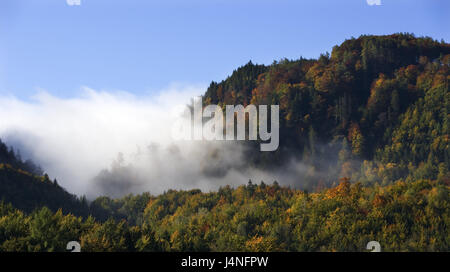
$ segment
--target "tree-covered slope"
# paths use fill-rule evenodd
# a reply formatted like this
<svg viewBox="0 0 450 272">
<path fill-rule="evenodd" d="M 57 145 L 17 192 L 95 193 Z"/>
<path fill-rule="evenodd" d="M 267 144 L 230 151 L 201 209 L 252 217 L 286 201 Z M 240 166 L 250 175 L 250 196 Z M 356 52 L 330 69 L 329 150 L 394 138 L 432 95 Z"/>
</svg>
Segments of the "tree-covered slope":
<svg viewBox="0 0 450 272">
<path fill-rule="evenodd" d="M 29 160 L 23 161 L 21 158 L 19 151 L 15 152 L 12 148 L 8 148 L 8 147 L 0 138 L 0 164 L 7 164 L 14 168 L 23 170 L 24 171 L 37 175 L 43 175 L 43 172 L 41 168 L 33 163 L 33 161 Z"/>
<path fill-rule="evenodd" d="M 375 186 L 365 187 L 358 183 L 352 184 L 344 179 L 338 186 L 316 193 L 308 193 L 276 185 L 250 184 L 236 188 L 224 187 L 217 192 L 203 193 L 198 190 L 186 191 L 171 191 L 151 199 L 143 210 L 141 223 L 132 227 L 125 221 L 108 220 L 102 224 L 91 217 L 84 219 L 59 212 L 53 213 L 45 207 L 28 215 L 5 204 L 0 204 L 0 251 L 64 251 L 68 241 L 80 241 L 82 251 L 364 251 L 367 243 L 374 240 L 380 242 L 383 251 L 450 251 L 448 228 L 450 223 L 450 183 L 422 180 L 411 182 L 400 181 L 384 187 Z"/>
<path fill-rule="evenodd" d="M 57 184 L 56 178 L 53 182 L 49 179 L 48 175 L 43 173 L 43 171 L 30 160 L 24 161 L 20 158 L 20 154 L 14 152 L 12 148 L 8 148 L 0 139 L 0 201 L 13 204 L 14 207 L 26 212 L 30 212 L 34 210 L 45 206 L 54 211 L 61 209 L 66 213 L 72 213 L 79 215 L 87 216 L 88 212 L 87 202 L 84 198 L 81 200 L 77 197 L 69 193 Z"/>
<path fill-rule="evenodd" d="M 0 164 L 0 201 L 11 203 L 14 207 L 26 212 L 30 212 L 38 208 L 47 207 L 54 211 L 61 209 L 65 213 L 74 213 L 72 214 L 87 216 L 89 212 L 86 200 L 81 200 L 76 196 L 69 193 L 57 184 L 57 182 L 49 180 L 48 175 L 40 176 L 36 176 L 25 171 L 13 168 L 7 164 Z"/>
<path fill-rule="evenodd" d="M 329 179 L 324 181 L 329 184 L 338 178 L 345 177 L 375 181 L 390 181 L 419 172 L 426 172 L 418 176 L 433 178 L 444 175 L 449 172 L 449 112 L 450 100 L 449 91 L 450 45 L 444 42 L 437 42 L 430 38 L 417 38 L 410 34 L 395 34 L 384 36 L 365 36 L 350 39 L 333 48 L 331 55 L 323 54 L 318 60 L 283 60 L 264 67 L 250 63 L 238 69 L 227 79 L 219 83 L 212 82 L 205 95 L 204 103 L 231 104 L 272 104 L 280 106 L 280 149 L 274 154 L 261 153 L 255 148 L 248 153 L 250 160 L 265 167 L 281 165 L 293 155 L 311 164 L 315 171 L 330 173 Z M 375 178 L 365 176 L 370 164 L 373 172 L 379 172 L 380 163 L 390 165 L 398 175 L 394 177 L 379 175 Z M 241 94 L 237 87 L 239 79 L 245 87 Z M 251 97 L 247 94 L 252 86 Z M 428 162 L 433 166 L 425 166 Z"/>
</svg>

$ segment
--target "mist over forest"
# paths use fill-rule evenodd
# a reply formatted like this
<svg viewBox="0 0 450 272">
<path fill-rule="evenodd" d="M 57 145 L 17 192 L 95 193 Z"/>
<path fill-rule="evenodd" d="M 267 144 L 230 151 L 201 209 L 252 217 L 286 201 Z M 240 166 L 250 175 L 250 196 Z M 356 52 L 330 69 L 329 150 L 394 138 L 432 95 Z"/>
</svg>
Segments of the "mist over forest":
<svg viewBox="0 0 450 272">
<path fill-rule="evenodd" d="M 359 250 L 365 241 L 375 239 L 392 251 L 449 250 L 448 230 L 450 171 L 449 124 L 450 94 L 449 89 L 450 47 L 448 43 L 406 33 L 379 36 L 365 35 L 347 40 L 316 59 L 283 59 L 268 65 L 248 63 L 236 69 L 224 80 L 205 86 L 171 86 L 154 96 L 138 97 L 126 92 L 111 92 L 83 87 L 79 98 L 59 98 L 43 91 L 28 101 L 9 96 L 0 97 L 0 200 L 0 250 L 64 250 L 64 243 L 56 239 L 45 244 L 30 233 L 45 233 L 32 222 L 49 221 L 69 230 L 67 239 L 80 241 L 86 250 L 157 251 L 321 251 Z M 192 98 L 203 95 L 203 105 L 280 105 L 280 145 L 275 152 L 260 152 L 260 141 L 174 141 L 171 136 L 172 125 L 184 114 Z M 5 229 L 16 229 L 12 237 Z"/>
</svg>

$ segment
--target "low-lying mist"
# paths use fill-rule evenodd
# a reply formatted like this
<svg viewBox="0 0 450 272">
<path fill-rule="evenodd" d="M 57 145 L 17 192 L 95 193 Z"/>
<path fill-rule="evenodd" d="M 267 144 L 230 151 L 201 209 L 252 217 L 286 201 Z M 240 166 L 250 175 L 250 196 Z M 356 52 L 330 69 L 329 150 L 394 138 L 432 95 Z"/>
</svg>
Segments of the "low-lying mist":
<svg viewBox="0 0 450 272">
<path fill-rule="evenodd" d="M 248 166 L 246 155 L 246 146 L 242 142 L 230 141 L 173 141 L 171 135 L 172 126 L 193 97 L 203 94 L 206 88 L 200 86 L 187 86 L 173 85 L 155 94 L 138 97 L 126 92 L 114 92 L 98 91 L 83 86 L 80 96 L 72 98 L 59 98 L 44 91 L 40 92 L 29 100 L 22 100 L 12 96 L 0 96 L 0 137 L 8 144 L 21 151 L 22 158 L 31 159 L 42 166 L 47 174 L 70 192 L 91 198 L 101 195 L 118 197 L 131 193 L 141 193 L 145 191 L 158 194 L 169 189 L 189 189 L 216 190 L 221 186 L 246 184 L 250 179 L 258 184 L 261 180 L 269 184 L 275 181 L 281 184 L 296 186 L 310 169 L 298 160 L 290 159 L 283 167 L 273 170 L 258 169 Z"/>
</svg>

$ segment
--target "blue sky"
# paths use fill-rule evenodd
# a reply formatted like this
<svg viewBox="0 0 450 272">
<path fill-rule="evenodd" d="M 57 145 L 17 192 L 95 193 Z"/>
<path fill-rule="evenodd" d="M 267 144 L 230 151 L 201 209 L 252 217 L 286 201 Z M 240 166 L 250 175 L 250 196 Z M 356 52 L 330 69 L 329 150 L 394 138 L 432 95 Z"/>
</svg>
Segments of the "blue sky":
<svg viewBox="0 0 450 272">
<path fill-rule="evenodd" d="M 236 68 L 251 60 L 255 63 L 269 64 L 274 60 L 285 58 L 297 58 L 301 56 L 315 58 L 351 36 L 357 37 L 362 34 L 390 34 L 396 32 L 412 32 L 419 36 L 423 35 L 450 42 L 450 0 L 381 0 L 381 5 L 368 5 L 366 0 L 313 0 L 309 1 L 267 0 L 81 0 L 81 6 L 69 6 L 65 0 L 0 0 L 0 95 L 12 95 L 24 99 L 33 95 L 41 88 L 59 97 L 69 97 L 76 96 L 82 85 L 105 90 L 123 90 L 141 96 L 164 88 L 173 83 L 206 85 L 213 80 L 221 81 Z"/>
</svg>

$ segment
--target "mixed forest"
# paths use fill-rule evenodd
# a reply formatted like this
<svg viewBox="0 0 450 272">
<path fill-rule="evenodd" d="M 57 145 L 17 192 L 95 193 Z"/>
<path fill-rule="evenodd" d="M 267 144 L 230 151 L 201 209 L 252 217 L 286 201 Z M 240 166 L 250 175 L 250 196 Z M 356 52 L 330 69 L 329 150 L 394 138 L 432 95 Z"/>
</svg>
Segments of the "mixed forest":
<svg viewBox="0 0 450 272">
<path fill-rule="evenodd" d="M 198 190 L 180 191 L 170 190 L 158 196 L 147 192 L 115 199 L 105 196 L 90 200 L 69 193 L 31 161 L 22 161 L 19 153 L 0 141 L 0 251 L 66 251 L 67 241 L 80 241 L 82 251 L 364 251 L 368 241 L 379 241 L 383 251 L 450 251 L 450 180 L 449 115 L 450 43 L 405 33 L 383 36 L 364 36 L 349 39 L 316 59 L 279 60 L 270 65 L 260 65 L 250 62 L 236 70 L 225 80 L 211 83 L 204 96 L 204 104 L 233 105 L 264 104 L 280 106 L 280 148 L 274 152 L 260 152 L 257 142 L 247 152 L 249 166 L 267 169 L 281 167 L 294 157 L 308 166 L 308 171 L 298 178 L 300 186 L 282 186 L 277 182 L 245 180 L 240 187 L 223 186 L 218 191 L 204 192 Z"/>
</svg>

